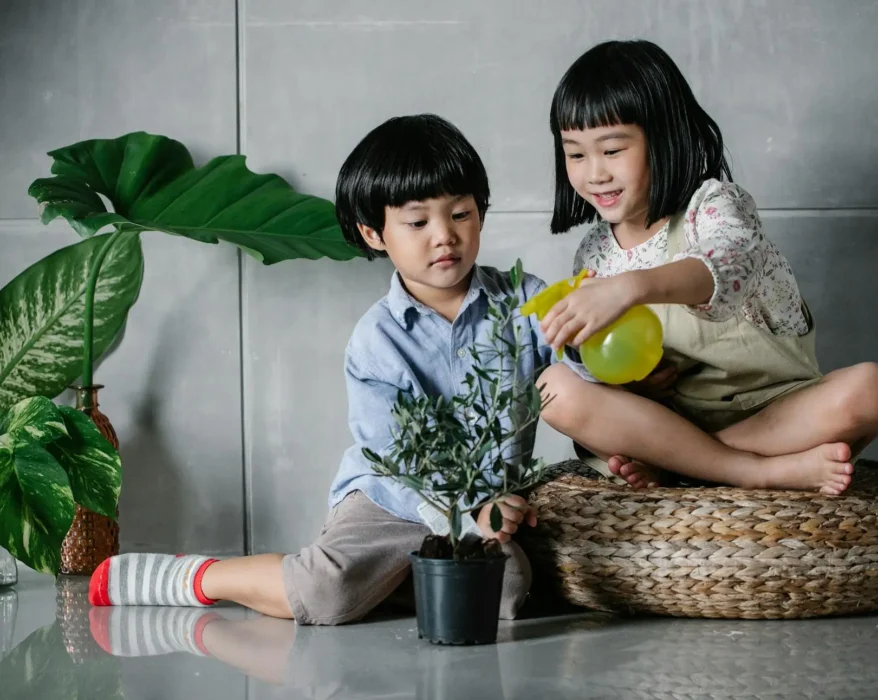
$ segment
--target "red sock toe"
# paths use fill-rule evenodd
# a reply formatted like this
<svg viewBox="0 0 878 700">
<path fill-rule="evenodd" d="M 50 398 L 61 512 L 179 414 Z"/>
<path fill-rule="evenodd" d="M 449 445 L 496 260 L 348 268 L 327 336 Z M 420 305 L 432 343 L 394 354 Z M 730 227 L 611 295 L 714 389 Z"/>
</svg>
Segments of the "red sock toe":
<svg viewBox="0 0 878 700">
<path fill-rule="evenodd" d="M 93 574 L 90 581 L 88 599 L 92 606 L 108 606 L 112 605 L 109 596 L 109 572 L 111 560 L 109 558 L 100 564 Z"/>
</svg>

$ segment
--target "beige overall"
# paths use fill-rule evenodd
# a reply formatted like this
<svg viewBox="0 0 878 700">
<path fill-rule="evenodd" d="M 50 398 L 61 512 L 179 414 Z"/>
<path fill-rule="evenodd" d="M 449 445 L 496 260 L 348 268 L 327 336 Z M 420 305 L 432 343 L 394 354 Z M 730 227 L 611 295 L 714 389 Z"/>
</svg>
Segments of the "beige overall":
<svg viewBox="0 0 878 700">
<path fill-rule="evenodd" d="M 754 415 L 778 398 L 818 382 L 821 378 L 815 352 L 815 327 L 809 311 L 803 301 L 803 310 L 810 326 L 806 336 L 777 336 L 750 323 L 740 311 L 727 321 L 715 322 L 699 318 L 679 304 L 650 305 L 661 321 L 664 334 L 664 357 L 676 365 L 680 374 L 672 396 L 663 403 L 708 433 L 713 433 Z M 671 260 L 684 247 L 683 214 L 671 219 L 668 232 L 667 261 Z M 583 461 L 602 473 L 611 476 L 605 461 L 588 455 Z"/>
</svg>

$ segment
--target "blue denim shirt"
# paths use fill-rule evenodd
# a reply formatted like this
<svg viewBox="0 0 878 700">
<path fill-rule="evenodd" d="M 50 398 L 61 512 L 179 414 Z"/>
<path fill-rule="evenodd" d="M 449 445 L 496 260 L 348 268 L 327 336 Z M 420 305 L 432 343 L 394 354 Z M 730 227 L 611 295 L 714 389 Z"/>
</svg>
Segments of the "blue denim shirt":
<svg viewBox="0 0 878 700">
<path fill-rule="evenodd" d="M 362 453 L 364 446 L 382 455 L 388 452 L 396 424 L 390 413 L 400 390 L 416 396 L 440 394 L 449 399 L 465 390 L 464 377 L 475 365 L 468 348 L 475 342 L 487 343 L 493 322 L 486 318 L 490 299 L 501 300 L 513 290 L 508 274 L 489 267 L 475 266 L 469 291 L 453 323 L 411 297 L 404 288 L 397 272 L 393 276 L 389 293 L 369 310 L 356 325 L 346 350 L 345 370 L 349 404 L 349 426 L 355 442 L 346 452 L 330 490 L 329 504 L 332 508 L 351 492 L 360 490 L 380 507 L 405 520 L 421 521 L 417 507 L 424 502 L 417 493 L 393 480 L 376 475 Z M 532 378 L 553 361 L 555 354 L 545 343 L 535 316 L 516 317 L 514 322 L 521 327 L 521 338 L 531 340 L 528 349 L 521 355 L 518 376 L 524 379 Z M 519 461 L 532 453 L 536 430 L 535 426 L 514 445 L 510 445 L 505 456 L 519 455 Z M 547 286 L 540 278 L 527 274 L 518 293 L 522 304 Z M 569 358 L 569 354 L 563 361 L 585 379 L 594 381 L 581 364 Z"/>
</svg>

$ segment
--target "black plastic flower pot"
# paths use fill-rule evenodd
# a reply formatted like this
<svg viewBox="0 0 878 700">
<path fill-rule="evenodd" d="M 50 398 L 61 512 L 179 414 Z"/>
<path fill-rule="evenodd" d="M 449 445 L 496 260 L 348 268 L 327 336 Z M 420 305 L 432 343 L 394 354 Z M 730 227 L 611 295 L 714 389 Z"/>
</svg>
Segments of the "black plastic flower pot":
<svg viewBox="0 0 878 700">
<path fill-rule="evenodd" d="M 496 642 L 504 571 L 506 562 L 506 556 L 467 560 L 421 558 L 417 552 L 412 552 L 409 557 L 412 564 L 419 637 L 436 644 L 464 645 L 489 644 Z"/>
</svg>

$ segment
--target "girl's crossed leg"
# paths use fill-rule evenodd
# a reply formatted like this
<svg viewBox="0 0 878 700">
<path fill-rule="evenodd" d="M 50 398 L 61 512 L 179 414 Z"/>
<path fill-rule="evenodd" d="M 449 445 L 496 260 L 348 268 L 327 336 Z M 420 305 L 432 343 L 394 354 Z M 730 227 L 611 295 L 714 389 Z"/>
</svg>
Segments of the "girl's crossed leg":
<svg viewBox="0 0 878 700">
<path fill-rule="evenodd" d="M 541 376 L 547 395 L 555 397 L 543 412 L 543 419 L 558 431 L 601 455 L 626 455 L 631 459 L 694 478 L 748 488 L 771 488 L 813 490 L 836 496 L 848 487 L 853 471 L 850 447 L 840 440 L 818 444 L 789 453 L 768 455 L 730 446 L 704 432 L 664 406 L 622 390 L 584 381 L 565 365 L 557 364 L 547 369 Z M 768 442 L 766 429 L 754 424 L 749 431 L 738 432 L 740 442 L 755 442 L 753 436 L 760 436 L 763 443 Z M 636 478 L 638 485 L 647 485 L 635 466 L 627 464 L 630 474 L 622 473 L 631 482 Z"/>
</svg>

